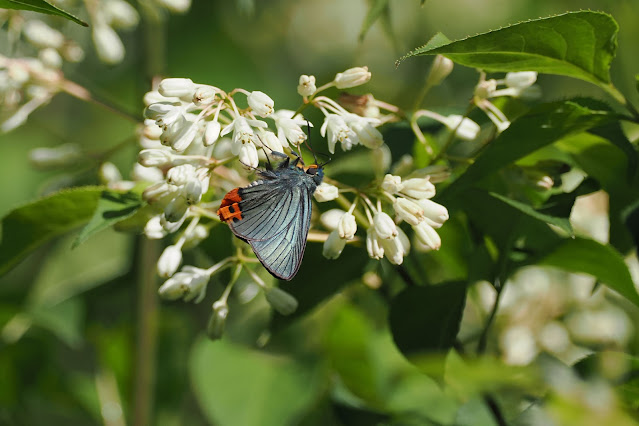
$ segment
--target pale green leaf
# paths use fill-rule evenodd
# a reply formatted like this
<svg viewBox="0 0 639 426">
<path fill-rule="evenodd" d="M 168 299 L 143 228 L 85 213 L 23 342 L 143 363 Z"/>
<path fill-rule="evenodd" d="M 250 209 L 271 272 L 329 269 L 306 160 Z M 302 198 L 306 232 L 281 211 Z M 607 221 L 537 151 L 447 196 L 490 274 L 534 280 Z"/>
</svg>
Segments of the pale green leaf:
<svg viewBox="0 0 639 426">
<path fill-rule="evenodd" d="M 46 14 L 61 16 L 83 26 L 88 27 L 87 23 L 65 11 L 43 0 L 0 0 L 0 8 L 9 9 L 26 10 Z"/>
</svg>

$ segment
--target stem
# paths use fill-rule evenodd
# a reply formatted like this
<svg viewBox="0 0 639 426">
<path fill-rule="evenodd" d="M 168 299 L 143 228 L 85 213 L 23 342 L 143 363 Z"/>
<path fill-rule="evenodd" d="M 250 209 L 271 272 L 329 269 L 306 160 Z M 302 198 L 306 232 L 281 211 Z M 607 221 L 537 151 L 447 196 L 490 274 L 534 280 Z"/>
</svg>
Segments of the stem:
<svg viewBox="0 0 639 426">
<path fill-rule="evenodd" d="M 156 365 L 156 355 L 158 320 L 158 313 L 157 290 L 155 271 L 155 264 L 160 254 L 159 242 L 155 240 L 149 240 L 142 236 L 139 239 L 138 249 L 139 255 L 138 263 L 139 267 L 138 278 L 137 335 L 135 359 L 133 405 L 133 411 L 132 424 L 141 425 L 150 424 L 153 401 Z"/>
<path fill-rule="evenodd" d="M 483 396 L 484 401 L 488 406 L 496 422 L 500 426 L 508 426 L 508 425 L 495 399 L 490 395 L 487 394 Z"/>
<path fill-rule="evenodd" d="M 478 354 L 482 354 L 486 351 L 488 332 L 493 322 L 497 312 L 502 292 L 504 286 L 500 284 L 499 278 L 495 278 L 494 287 L 497 291 L 495 302 L 487 319 L 479 339 L 477 351 Z"/>
<path fill-rule="evenodd" d="M 141 122 L 141 117 L 138 115 L 130 113 L 115 105 L 107 101 L 97 99 L 89 90 L 78 84 L 69 80 L 63 80 L 60 86 L 61 90 L 70 95 L 78 99 L 97 105 L 126 119 L 137 124 Z"/>
<path fill-rule="evenodd" d="M 440 150 L 430 163 L 430 164 L 434 164 L 443 157 L 455 138 L 456 132 L 458 127 L 462 125 L 463 119 L 467 118 L 470 113 L 475 105 L 471 100 L 467 109 L 463 115 L 461 120 L 457 127 L 453 130 L 451 132 L 448 138 Z"/>
</svg>

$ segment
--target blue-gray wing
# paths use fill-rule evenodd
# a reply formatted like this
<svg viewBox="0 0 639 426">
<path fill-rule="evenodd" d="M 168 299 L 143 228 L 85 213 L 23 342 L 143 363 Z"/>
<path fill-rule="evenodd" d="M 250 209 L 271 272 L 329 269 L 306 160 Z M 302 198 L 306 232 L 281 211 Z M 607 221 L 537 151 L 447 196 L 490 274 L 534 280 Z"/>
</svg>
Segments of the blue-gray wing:
<svg viewBox="0 0 639 426">
<path fill-rule="evenodd" d="M 284 187 L 276 182 L 268 181 L 243 189 L 241 194 L 242 198 L 240 204 L 242 219 L 228 223 L 235 234 L 249 243 L 259 260 L 274 276 L 289 281 L 297 272 L 300 266 L 304 251 L 311 218 L 311 195 L 305 186 L 288 186 Z"/>
</svg>

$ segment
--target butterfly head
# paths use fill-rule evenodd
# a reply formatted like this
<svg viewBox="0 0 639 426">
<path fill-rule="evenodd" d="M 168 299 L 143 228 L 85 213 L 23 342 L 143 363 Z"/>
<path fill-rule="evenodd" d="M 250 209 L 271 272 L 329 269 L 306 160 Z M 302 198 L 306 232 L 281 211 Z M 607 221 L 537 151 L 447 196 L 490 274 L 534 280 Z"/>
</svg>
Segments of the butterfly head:
<svg viewBox="0 0 639 426">
<path fill-rule="evenodd" d="M 306 174 L 313 177 L 314 182 L 318 185 L 322 182 L 324 174 L 323 169 L 321 165 L 314 164 L 309 166 L 304 169 Z"/>
</svg>

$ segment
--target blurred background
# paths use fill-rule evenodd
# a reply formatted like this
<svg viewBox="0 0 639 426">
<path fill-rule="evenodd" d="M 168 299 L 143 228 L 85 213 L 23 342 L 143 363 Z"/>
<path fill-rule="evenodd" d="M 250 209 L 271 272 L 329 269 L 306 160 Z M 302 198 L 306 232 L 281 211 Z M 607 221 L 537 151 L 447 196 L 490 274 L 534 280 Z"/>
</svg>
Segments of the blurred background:
<svg viewBox="0 0 639 426">
<path fill-rule="evenodd" d="M 635 41 L 639 39 L 638 0 L 426 0 L 391 0 L 388 26 L 379 20 L 358 40 L 369 5 L 365 0 L 195 1 L 185 13 L 167 15 L 165 24 L 150 26 L 143 21 L 136 29 L 120 32 L 127 53 L 119 65 L 103 65 L 92 48 L 90 30 L 55 17 L 40 17 L 80 44 L 86 53 L 83 62 L 64 65 L 65 77 L 88 89 L 99 99 L 142 119 L 142 95 L 151 89 L 151 70 L 165 77 L 185 77 L 229 91 L 236 87 L 267 92 L 279 107 L 294 109 L 300 104 L 295 88 L 300 74 L 312 74 L 322 83 L 351 66 L 368 66 L 374 78 L 356 93 L 373 93 L 376 98 L 403 107 L 412 107 L 417 86 L 422 84 L 432 57 L 411 58 L 396 69 L 394 61 L 440 32 L 453 40 L 530 19 L 583 9 L 607 11 L 619 22 L 619 47 L 612 68 L 612 82 L 636 104 L 635 78 L 639 65 Z M 247 351 L 246 346 L 258 346 L 272 315 L 268 306 L 249 284 L 238 286 L 224 341 L 210 345 L 204 334 L 211 303 L 223 288 L 213 283 L 203 304 L 157 302 L 157 357 L 147 354 L 159 373 L 152 380 L 152 423 L 162 425 L 195 424 L 247 425 L 257 424 L 339 424 L 384 424 L 384 417 L 357 417 L 356 410 L 403 412 L 427 410 L 432 424 L 444 424 L 453 416 L 458 424 L 496 424 L 478 396 L 452 400 L 436 386 L 436 380 L 423 378 L 395 350 L 385 327 L 385 311 L 375 282 L 362 283 L 362 271 L 371 265 L 361 252 L 332 263 L 321 258 L 321 245 L 310 242 L 297 286 L 322 286 L 337 276 L 346 284 L 344 292 L 301 319 L 274 318 L 278 333 L 268 355 Z M 136 264 L 140 237 L 107 229 L 75 251 L 69 250 L 75 234 L 47 243 L 0 280 L 0 424 L 125 424 L 121 412 L 130 418 L 135 392 L 135 353 L 139 307 Z M 490 354 L 511 366 L 528 366 L 546 355 L 570 364 L 597 348 L 638 352 L 636 310 L 604 295 L 592 278 L 530 267 L 516 276 L 504 298 L 490 342 Z M 30 115 L 26 124 L 0 137 L 0 215 L 67 184 L 98 184 L 95 164 L 87 163 L 65 173 L 34 167 L 29 160 L 32 149 L 74 143 L 95 154 L 135 139 L 136 123 L 99 106 L 88 104 L 62 93 Z M 477 81 L 477 71 L 457 66 L 448 80 L 430 92 L 423 105 L 436 110 L 462 113 Z M 580 231 L 605 242 L 607 235 L 606 198 L 602 194 L 580 202 L 573 218 Z M 476 334 L 495 297 L 489 284 L 471 287 L 460 338 Z M 579 95 L 607 98 L 594 86 L 570 78 L 539 75 L 544 101 Z M 205 246 L 211 259 L 229 251 L 229 232 L 218 226 Z M 139 148 L 132 142 L 109 158 L 127 176 Z M 358 371 L 358 363 L 340 365 L 356 347 L 346 344 L 363 338 L 366 348 L 362 363 L 376 374 Z M 604 388 L 584 388 L 584 399 L 612 398 Z M 0 51 L 5 56 L 27 56 L 34 51 L 24 43 L 16 52 Z M 81 18 L 86 16 L 82 4 L 66 3 Z M 348 370 L 352 375 L 325 374 L 327 369 Z M 282 403 L 266 397 L 280 389 Z M 0 46 L 7 46 L 6 27 L 2 27 Z M 531 400 L 523 399 L 512 405 L 518 409 Z M 286 394 L 286 390 L 299 388 L 309 392 Z M 516 370 L 504 386 L 514 386 Z M 317 125 L 313 137 L 320 142 Z M 341 401 L 336 409 L 330 401 Z"/>
</svg>

